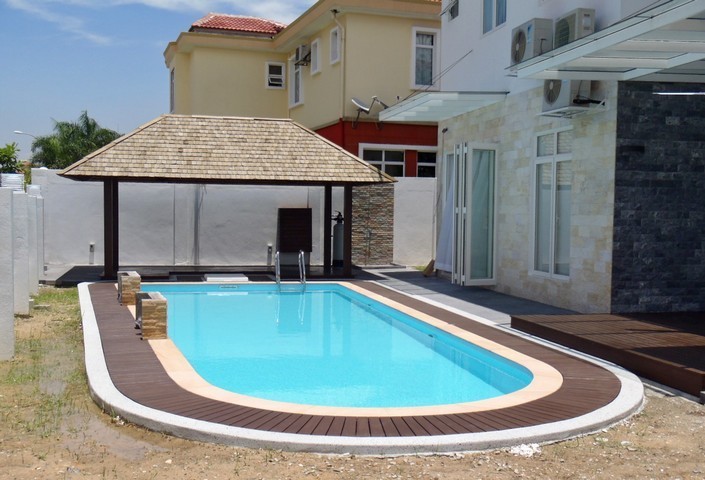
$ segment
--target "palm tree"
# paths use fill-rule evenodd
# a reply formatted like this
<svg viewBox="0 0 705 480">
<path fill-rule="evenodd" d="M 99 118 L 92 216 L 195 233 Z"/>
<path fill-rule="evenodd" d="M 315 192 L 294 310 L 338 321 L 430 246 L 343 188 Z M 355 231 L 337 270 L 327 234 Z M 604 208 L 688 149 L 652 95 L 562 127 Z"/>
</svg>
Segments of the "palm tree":
<svg viewBox="0 0 705 480">
<path fill-rule="evenodd" d="M 31 160 L 35 166 L 45 166 L 49 168 L 64 168 L 76 162 L 96 150 L 111 142 L 121 136 L 118 132 L 102 127 L 93 119 L 88 116 L 87 112 L 83 111 L 76 122 L 54 121 L 54 134 L 37 137 L 32 144 L 32 150 L 33 154 Z"/>
</svg>

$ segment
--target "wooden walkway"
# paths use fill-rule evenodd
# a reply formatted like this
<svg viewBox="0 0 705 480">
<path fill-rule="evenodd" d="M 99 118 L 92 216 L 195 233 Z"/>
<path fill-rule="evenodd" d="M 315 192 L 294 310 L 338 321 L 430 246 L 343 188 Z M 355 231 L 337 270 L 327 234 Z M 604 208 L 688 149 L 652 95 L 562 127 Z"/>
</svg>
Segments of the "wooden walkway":
<svg viewBox="0 0 705 480">
<path fill-rule="evenodd" d="M 512 316 L 511 327 L 615 363 L 643 377 L 699 397 L 705 388 L 705 313 L 678 313 L 672 314 L 583 315 L 550 315 Z"/>
<path fill-rule="evenodd" d="M 117 302 L 114 284 L 101 283 L 90 285 L 90 291 L 109 373 L 114 384 L 122 394 L 143 405 L 186 417 L 238 427 L 276 432 L 333 436 L 380 437 L 429 436 L 493 431 L 539 425 L 574 418 L 593 411 L 611 402 L 620 393 L 621 383 L 611 372 L 584 361 L 563 354 L 425 303 L 391 291 L 381 286 L 359 281 L 360 286 L 483 336 L 552 365 L 564 376 L 564 384 L 558 391 L 541 399 L 516 406 L 488 411 L 457 414 L 395 417 L 343 417 L 294 414 L 246 407 L 205 398 L 184 390 L 171 380 L 147 343 L 141 340 L 133 326 L 134 322 L 128 310 Z"/>
</svg>

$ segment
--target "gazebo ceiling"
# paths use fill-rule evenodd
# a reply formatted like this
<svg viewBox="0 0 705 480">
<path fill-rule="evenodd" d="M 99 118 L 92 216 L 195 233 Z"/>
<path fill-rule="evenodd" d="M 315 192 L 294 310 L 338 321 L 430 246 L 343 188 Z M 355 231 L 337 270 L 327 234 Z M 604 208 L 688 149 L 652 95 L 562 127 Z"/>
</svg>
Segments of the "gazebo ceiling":
<svg viewBox="0 0 705 480">
<path fill-rule="evenodd" d="M 75 180 L 96 181 L 115 180 L 125 182 L 292 185 L 353 185 L 395 182 L 393 178 L 310 130 L 289 119 L 275 119 L 173 115 L 163 115 L 116 140 L 63 170 L 58 175 Z"/>
</svg>

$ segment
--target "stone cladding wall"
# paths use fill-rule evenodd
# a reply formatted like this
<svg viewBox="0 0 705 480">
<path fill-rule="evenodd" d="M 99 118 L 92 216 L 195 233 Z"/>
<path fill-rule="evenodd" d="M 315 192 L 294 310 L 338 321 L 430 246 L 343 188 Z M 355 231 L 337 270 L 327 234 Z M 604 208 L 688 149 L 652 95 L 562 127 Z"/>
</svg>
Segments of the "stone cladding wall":
<svg viewBox="0 0 705 480">
<path fill-rule="evenodd" d="M 497 148 L 496 259 L 496 283 L 493 288 L 501 292 L 585 313 L 608 312 L 610 307 L 612 256 L 612 236 L 616 116 L 615 101 L 617 86 L 615 82 L 593 83 L 592 97 L 606 100 L 606 106 L 571 119 L 541 116 L 543 88 L 539 87 L 522 93 L 508 96 L 505 101 L 460 116 L 439 125 L 439 133 L 444 127 L 449 129 L 438 144 L 444 144 L 444 155 L 451 152 L 455 144 L 463 142 L 483 148 Z M 533 163 L 536 156 L 536 136 L 545 132 L 573 126 L 573 165 L 570 269 L 570 278 L 545 276 L 532 271 L 533 199 Z"/>
<path fill-rule="evenodd" d="M 352 228 L 352 260 L 354 265 L 387 265 L 392 263 L 394 251 L 394 184 L 383 184 L 382 185 L 360 186 L 353 188 L 353 214 L 354 218 Z"/>
<path fill-rule="evenodd" d="M 614 246 L 612 284 L 612 312 L 705 311 L 705 169 L 705 111 L 702 96 L 661 96 L 654 93 L 670 91 L 705 91 L 705 85 L 627 82 L 619 84 L 614 229 Z"/>
</svg>

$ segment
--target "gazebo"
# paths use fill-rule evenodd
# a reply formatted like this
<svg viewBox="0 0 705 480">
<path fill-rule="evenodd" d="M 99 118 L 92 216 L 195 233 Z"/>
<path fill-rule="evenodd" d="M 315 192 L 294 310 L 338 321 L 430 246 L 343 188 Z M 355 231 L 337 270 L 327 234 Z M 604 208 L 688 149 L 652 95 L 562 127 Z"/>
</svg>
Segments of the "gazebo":
<svg viewBox="0 0 705 480">
<path fill-rule="evenodd" d="M 79 181 L 101 181 L 104 186 L 104 239 L 105 245 L 104 278 L 115 279 L 119 268 L 119 230 L 118 187 L 120 182 L 143 183 L 164 183 L 317 186 L 324 188 L 324 218 L 332 218 L 332 187 L 344 187 L 344 231 L 343 276 L 352 276 L 352 186 L 395 182 L 393 178 L 310 130 L 289 119 L 277 119 L 174 115 L 162 115 L 91 154 L 60 172 L 60 176 Z M 326 271 L 330 273 L 331 257 L 331 243 L 325 240 L 323 247 L 323 260 Z M 331 224 L 326 220 L 323 230 L 324 239 L 331 237 Z"/>
</svg>

